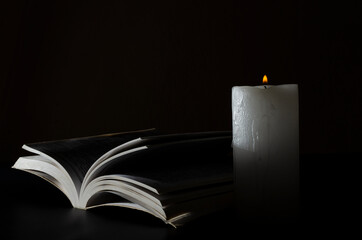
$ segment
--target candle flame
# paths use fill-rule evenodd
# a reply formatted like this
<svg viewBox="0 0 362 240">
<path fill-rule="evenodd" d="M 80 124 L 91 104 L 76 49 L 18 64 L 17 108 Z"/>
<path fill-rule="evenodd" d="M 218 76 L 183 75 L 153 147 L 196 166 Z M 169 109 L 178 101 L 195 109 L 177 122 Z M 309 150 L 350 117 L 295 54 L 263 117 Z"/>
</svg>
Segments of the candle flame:
<svg viewBox="0 0 362 240">
<path fill-rule="evenodd" d="M 265 74 L 263 77 L 263 84 L 267 84 L 268 82 L 267 76 Z"/>
</svg>

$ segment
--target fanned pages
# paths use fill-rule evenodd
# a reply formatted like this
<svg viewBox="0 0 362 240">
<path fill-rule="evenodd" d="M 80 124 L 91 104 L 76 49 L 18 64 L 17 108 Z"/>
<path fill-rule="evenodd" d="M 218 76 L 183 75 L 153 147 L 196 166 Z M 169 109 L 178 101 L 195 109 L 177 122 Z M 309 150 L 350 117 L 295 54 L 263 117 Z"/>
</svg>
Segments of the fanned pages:
<svg viewBox="0 0 362 240">
<path fill-rule="evenodd" d="M 36 175 L 48 181 L 61 190 L 69 199 L 73 207 L 81 209 L 87 209 L 102 206 L 118 206 L 141 210 L 161 219 L 165 222 L 175 227 L 183 224 L 197 217 L 229 206 L 232 199 L 232 169 L 231 136 L 230 132 L 210 132 L 162 135 L 157 135 L 152 129 L 134 132 L 111 134 L 89 137 L 37 143 L 24 145 L 23 148 L 34 155 L 19 158 L 13 167 Z"/>
</svg>

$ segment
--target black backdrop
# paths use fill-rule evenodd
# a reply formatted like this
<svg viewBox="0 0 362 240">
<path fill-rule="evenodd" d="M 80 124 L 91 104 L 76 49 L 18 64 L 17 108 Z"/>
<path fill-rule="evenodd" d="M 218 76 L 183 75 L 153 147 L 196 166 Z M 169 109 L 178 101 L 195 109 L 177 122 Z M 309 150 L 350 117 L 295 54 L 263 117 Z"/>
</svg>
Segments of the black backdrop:
<svg viewBox="0 0 362 240">
<path fill-rule="evenodd" d="M 173 1 L 28 1 L 0 1 L 1 35 L 0 108 L 0 133 L 1 163 L 9 165 L 17 159 L 22 143 L 149 128 L 154 127 L 165 132 L 183 132 L 217 130 L 231 130 L 231 87 L 237 85 L 259 85 L 264 74 L 268 75 L 271 84 L 298 83 L 300 92 L 300 139 L 301 153 L 354 153 L 360 151 L 362 131 L 360 126 L 362 121 L 361 106 L 361 42 L 361 8 L 356 1 L 344 1 L 337 4 L 323 1 Z"/>
</svg>

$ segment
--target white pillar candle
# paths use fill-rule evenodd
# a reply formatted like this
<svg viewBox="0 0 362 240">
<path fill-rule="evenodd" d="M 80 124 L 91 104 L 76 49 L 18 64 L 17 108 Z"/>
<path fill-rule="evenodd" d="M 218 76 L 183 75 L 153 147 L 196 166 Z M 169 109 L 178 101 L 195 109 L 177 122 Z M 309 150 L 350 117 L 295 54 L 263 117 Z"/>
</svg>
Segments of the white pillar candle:
<svg viewBox="0 0 362 240">
<path fill-rule="evenodd" d="M 254 86 L 237 86 L 232 88 L 232 110 L 233 132 L 234 172 L 236 199 L 236 203 L 239 211 L 244 217 L 253 219 L 262 218 L 272 219 L 296 216 L 299 202 L 299 132 L 298 85 L 294 84 L 274 86 L 270 85 Z"/>
</svg>

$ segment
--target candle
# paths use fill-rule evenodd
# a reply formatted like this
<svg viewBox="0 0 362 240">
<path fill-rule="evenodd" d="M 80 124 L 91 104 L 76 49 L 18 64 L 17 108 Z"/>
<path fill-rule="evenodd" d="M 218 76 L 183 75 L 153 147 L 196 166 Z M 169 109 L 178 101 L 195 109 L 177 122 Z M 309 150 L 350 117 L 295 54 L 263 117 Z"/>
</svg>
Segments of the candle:
<svg viewBox="0 0 362 240">
<path fill-rule="evenodd" d="M 294 84 L 274 86 L 270 85 L 254 86 L 236 86 L 232 88 L 232 110 L 233 132 L 234 171 L 236 202 L 238 210 L 243 217 L 251 219 L 276 219 L 297 216 L 299 200 L 299 130 L 298 97 L 298 85 Z M 263 83 L 267 82 L 266 76 L 264 76 Z"/>
</svg>

